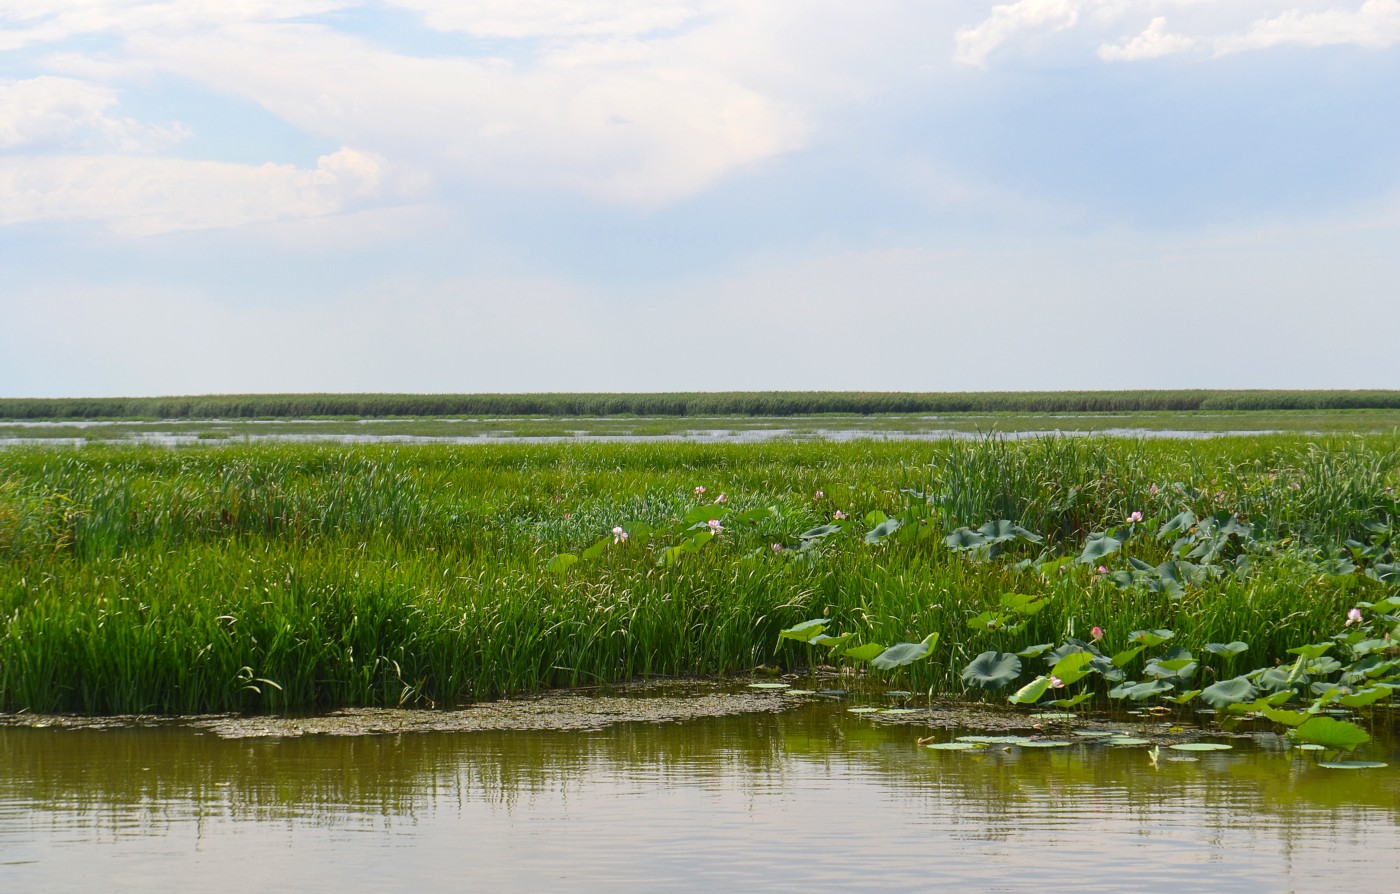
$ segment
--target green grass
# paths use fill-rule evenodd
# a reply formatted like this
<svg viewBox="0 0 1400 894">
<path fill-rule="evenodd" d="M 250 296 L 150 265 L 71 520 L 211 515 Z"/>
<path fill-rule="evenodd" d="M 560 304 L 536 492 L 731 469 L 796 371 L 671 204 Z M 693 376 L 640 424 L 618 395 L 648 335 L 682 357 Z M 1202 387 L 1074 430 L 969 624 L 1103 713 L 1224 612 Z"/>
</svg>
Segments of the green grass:
<svg viewBox="0 0 1400 894">
<path fill-rule="evenodd" d="M 941 632 L 939 651 L 902 683 L 956 691 L 958 670 L 977 652 L 1010 646 L 965 624 L 1007 592 L 1054 591 L 1056 599 L 1018 640 L 1048 641 L 1099 624 L 1119 638 L 1134 628 L 1173 627 L 1184 646 L 1244 638 L 1255 660 L 1335 630 L 1349 605 L 1382 587 L 1360 575 L 1323 575 L 1294 548 L 1259 558 L 1251 575 L 1216 580 L 1175 601 L 1146 591 L 1108 587 L 1082 565 L 1048 579 L 1006 562 L 975 564 L 943 547 L 940 535 L 959 525 L 1009 517 L 1050 536 L 1058 550 L 1077 550 L 1081 536 L 1129 513 L 1231 507 L 1276 541 L 1327 546 L 1360 533 L 1360 523 L 1393 515 L 1398 442 L 1386 436 L 1316 442 L 1281 436 L 1185 443 L 1091 439 L 923 444 L 906 442 L 776 443 L 756 445 L 606 444 L 359 447 L 237 445 L 168 450 L 127 446 L 0 450 L 0 708 L 92 713 L 312 710 L 351 705 L 447 705 L 546 688 L 660 675 L 732 675 L 764 663 L 799 664 L 807 658 L 800 648 L 776 646 L 780 628 L 828 613 L 840 628 L 883 643 Z M 552 555 L 587 548 L 623 522 L 663 527 L 697 504 L 696 485 L 727 495 L 733 509 L 774 508 L 753 526 L 734 525 L 705 549 L 664 568 L 640 536 L 560 575 L 543 570 Z M 901 511 L 910 499 L 902 488 L 927 493 L 927 535 L 907 543 L 864 544 L 863 525 L 834 538 L 813 562 L 772 551 L 842 510 L 858 519 L 871 510 Z"/>
<path fill-rule="evenodd" d="M 21 419 L 166 419 L 429 416 L 558 416 L 597 417 L 627 415 L 662 416 L 789 416 L 833 413 L 840 414 L 979 413 L 995 412 L 1058 413 L 1400 409 L 1400 391 L 1288 391 L 1160 390 L 1156 391 L 901 393 L 861 392 L 701 392 L 641 394 L 318 394 L 84 398 L 0 398 L 0 418 Z"/>
</svg>

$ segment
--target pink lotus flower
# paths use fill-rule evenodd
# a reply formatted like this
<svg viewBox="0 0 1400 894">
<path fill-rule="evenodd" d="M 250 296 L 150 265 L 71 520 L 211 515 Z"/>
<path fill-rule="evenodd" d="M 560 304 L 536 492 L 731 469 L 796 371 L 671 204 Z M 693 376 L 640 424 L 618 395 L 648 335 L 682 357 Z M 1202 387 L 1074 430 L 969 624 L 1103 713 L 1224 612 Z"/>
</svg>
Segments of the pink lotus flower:
<svg viewBox="0 0 1400 894">
<path fill-rule="evenodd" d="M 629 534 L 620 526 L 615 526 L 612 530 L 614 537 L 614 544 L 622 543 L 627 541 Z"/>
<path fill-rule="evenodd" d="M 823 490 L 817 490 L 814 494 L 814 499 L 819 500 L 824 499 L 825 496 Z"/>
<path fill-rule="evenodd" d="M 715 504 L 722 504 L 728 502 L 727 497 L 725 493 L 721 493 L 714 501 Z"/>
<path fill-rule="evenodd" d="M 710 532 L 715 535 L 720 534 L 724 529 L 724 528 L 718 519 L 712 519 L 707 522 Z"/>
<path fill-rule="evenodd" d="M 1104 636 L 1104 632 L 1102 628 L 1098 626 L 1094 626 L 1091 630 L 1091 636 L 1094 641 L 1097 642 L 1102 640 Z"/>
<path fill-rule="evenodd" d="M 1362 614 L 1359 608 L 1353 607 L 1347 614 L 1347 620 L 1345 626 L 1351 626 L 1354 624 L 1361 624 L 1363 620 Z"/>
<path fill-rule="evenodd" d="M 838 509 L 834 513 L 834 519 L 839 520 L 843 520 L 847 518 L 847 514 Z"/>
<path fill-rule="evenodd" d="M 704 485 L 694 487 L 694 494 L 698 497 L 703 495 L 707 491 Z"/>
<path fill-rule="evenodd" d="M 1137 523 L 1143 521 L 1143 515 L 1141 511 L 1133 511 L 1128 517 L 1128 523 Z"/>
<path fill-rule="evenodd" d="M 1104 575 L 1108 573 L 1107 567 L 1102 565 L 1098 565 L 1096 569 L 1096 574 Z"/>
<path fill-rule="evenodd" d="M 778 553 L 782 552 L 784 548 L 782 544 L 778 543 L 772 543 L 770 547 L 774 553 Z"/>
<path fill-rule="evenodd" d="M 1059 689 L 1064 688 L 1065 684 L 1061 679 L 1053 675 L 1051 675 L 1048 682 L 1048 688 L 1055 689 Z"/>
</svg>

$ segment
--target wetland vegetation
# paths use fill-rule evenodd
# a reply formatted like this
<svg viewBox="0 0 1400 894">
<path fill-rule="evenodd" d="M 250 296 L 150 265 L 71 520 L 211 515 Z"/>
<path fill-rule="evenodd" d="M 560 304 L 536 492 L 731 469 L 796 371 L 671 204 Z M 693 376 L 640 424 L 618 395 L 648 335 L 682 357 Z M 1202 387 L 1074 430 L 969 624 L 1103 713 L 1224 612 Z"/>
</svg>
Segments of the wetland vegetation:
<svg viewBox="0 0 1400 894">
<path fill-rule="evenodd" d="M 413 446 L 234 445 L 205 450 L 96 445 L 76 450 L 16 448 L 0 452 L 0 702 L 9 711 L 105 713 L 320 710 L 345 706 L 447 706 L 544 689 L 659 676 L 709 676 L 802 670 L 814 658 L 864 668 L 848 679 L 919 692 L 956 693 L 1006 700 L 987 680 L 999 680 L 1023 701 L 1079 698 L 1055 689 L 1077 663 L 1086 705 L 1115 703 L 1126 683 L 1175 699 L 1278 664 L 1285 676 L 1229 702 L 1279 710 L 1341 710 L 1361 690 L 1374 697 L 1362 712 L 1389 711 L 1390 662 L 1398 442 L 1391 436 L 1321 440 L 1275 436 L 1181 442 L 1100 438 L 915 442 Z M 809 645 L 781 640 L 781 632 L 821 618 L 821 637 L 847 636 L 848 661 L 825 640 Z M 909 644 L 886 669 L 868 668 L 857 646 Z M 1300 646 L 1325 646 L 1294 675 Z M 1133 675 L 1115 682 L 1103 663 Z M 1283 707 L 1285 688 L 1300 701 Z"/>
</svg>

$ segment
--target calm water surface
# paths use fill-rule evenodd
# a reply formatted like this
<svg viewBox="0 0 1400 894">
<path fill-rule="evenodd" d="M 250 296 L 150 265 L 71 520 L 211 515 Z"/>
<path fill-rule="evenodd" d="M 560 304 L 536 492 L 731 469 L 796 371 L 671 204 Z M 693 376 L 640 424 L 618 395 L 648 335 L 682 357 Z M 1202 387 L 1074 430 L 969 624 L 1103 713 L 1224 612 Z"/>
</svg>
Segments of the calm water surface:
<svg viewBox="0 0 1400 894">
<path fill-rule="evenodd" d="M 616 891 L 1250 891 L 1400 891 L 1400 775 L 1391 745 L 1366 755 L 1392 761 L 1387 770 L 1339 771 L 1317 768 L 1311 754 L 1283 751 L 1277 740 L 1236 740 L 1236 750 L 1152 764 L 1144 748 L 1113 748 L 1085 741 L 1063 749 L 1009 749 L 977 754 L 931 751 L 914 744 L 923 729 L 877 724 L 823 702 L 776 715 L 751 715 L 668 724 L 629 724 L 587 733 L 481 732 L 231 740 L 184 727 L 83 730 L 0 728 L 0 891 Z"/>
</svg>

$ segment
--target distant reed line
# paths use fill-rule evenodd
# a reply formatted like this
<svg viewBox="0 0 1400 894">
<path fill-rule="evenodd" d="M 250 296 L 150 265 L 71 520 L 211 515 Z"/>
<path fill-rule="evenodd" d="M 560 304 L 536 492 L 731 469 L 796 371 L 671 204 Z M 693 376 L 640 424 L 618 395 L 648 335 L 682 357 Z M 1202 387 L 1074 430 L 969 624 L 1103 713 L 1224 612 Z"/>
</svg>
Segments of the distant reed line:
<svg viewBox="0 0 1400 894">
<path fill-rule="evenodd" d="M 775 416 L 830 414 L 1029 412 L 1148 412 L 1400 409 L 1400 391 L 1382 390 L 1144 390 L 1136 391 L 976 392 L 862 392 L 822 391 L 618 393 L 464 394 L 279 394 L 88 398 L 0 398 L 0 418 L 21 419 L 126 418 L 130 419 L 439 416 L 604 416 L 631 415 L 683 417 L 712 415 Z"/>
</svg>

